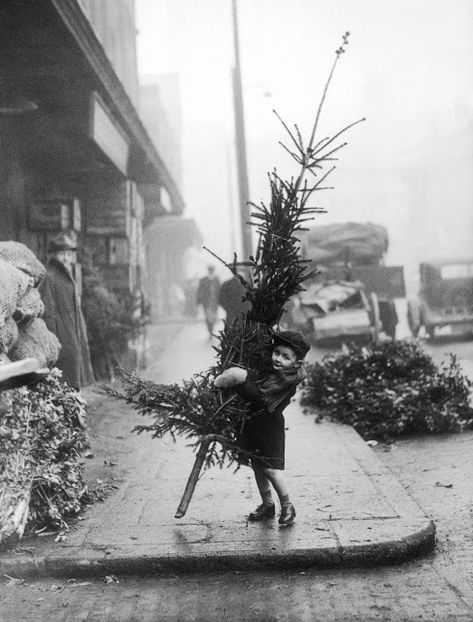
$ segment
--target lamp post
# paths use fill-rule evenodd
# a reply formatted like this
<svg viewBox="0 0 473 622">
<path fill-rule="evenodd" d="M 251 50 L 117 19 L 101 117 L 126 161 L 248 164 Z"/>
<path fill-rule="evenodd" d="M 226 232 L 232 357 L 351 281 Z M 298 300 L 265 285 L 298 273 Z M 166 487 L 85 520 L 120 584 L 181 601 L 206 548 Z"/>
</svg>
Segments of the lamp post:
<svg viewBox="0 0 473 622">
<path fill-rule="evenodd" d="M 241 234 L 243 258 L 246 260 L 252 253 L 252 239 L 250 226 L 247 224 L 249 220 L 249 206 L 248 206 L 249 194 L 245 135 L 243 102 L 242 91 L 241 70 L 239 48 L 238 18 L 237 9 L 237 0 L 232 0 L 233 18 L 233 31 L 235 62 L 235 66 L 232 71 L 233 83 L 234 114 L 235 124 L 235 138 L 237 162 L 238 187 L 239 193 L 240 215 Z"/>
</svg>

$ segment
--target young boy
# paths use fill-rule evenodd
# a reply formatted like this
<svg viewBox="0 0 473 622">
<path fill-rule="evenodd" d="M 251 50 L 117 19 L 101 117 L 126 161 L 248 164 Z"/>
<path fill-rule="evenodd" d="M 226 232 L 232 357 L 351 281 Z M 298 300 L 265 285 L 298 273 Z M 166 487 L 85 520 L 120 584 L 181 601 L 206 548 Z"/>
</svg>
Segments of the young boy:
<svg viewBox="0 0 473 622">
<path fill-rule="evenodd" d="M 280 528 L 293 524 L 296 514 L 295 509 L 289 498 L 289 493 L 282 475 L 285 465 L 285 424 L 283 412 L 295 393 L 297 386 L 306 376 L 301 363 L 311 347 L 301 333 L 288 330 L 273 334 L 272 371 L 267 377 L 256 383 L 249 382 L 246 369 L 234 367 L 228 369 L 216 378 L 215 385 L 220 388 L 232 388 L 253 406 L 254 412 L 252 416 L 246 419 L 239 442 L 242 449 L 256 453 L 251 460 L 257 486 L 263 502 L 247 517 L 249 521 L 261 521 L 271 519 L 275 516 L 275 505 L 272 498 L 271 484 L 275 490 L 281 503 Z"/>
</svg>

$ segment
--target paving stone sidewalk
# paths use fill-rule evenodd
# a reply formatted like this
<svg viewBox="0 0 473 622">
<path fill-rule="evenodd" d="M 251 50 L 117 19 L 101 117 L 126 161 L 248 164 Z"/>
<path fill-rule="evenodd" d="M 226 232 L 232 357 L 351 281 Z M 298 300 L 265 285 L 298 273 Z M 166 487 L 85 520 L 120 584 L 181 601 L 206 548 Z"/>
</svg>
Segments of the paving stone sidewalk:
<svg viewBox="0 0 473 622">
<path fill-rule="evenodd" d="M 73 576 L 115 574 L 141 574 L 224 569 L 306 567 L 337 567 L 394 563 L 433 548 L 435 530 L 433 524 L 390 472 L 351 428 L 329 423 L 315 424 L 314 415 L 304 414 L 296 398 L 286 411 L 287 439 L 287 478 L 297 513 L 295 525 L 281 530 L 276 521 L 249 524 L 246 517 L 258 502 L 258 495 L 250 469 L 210 469 L 201 477 L 186 515 L 180 519 L 174 518 L 195 455 L 183 441 L 174 442 L 169 438 L 154 440 L 145 435 L 120 437 L 127 448 L 117 455 L 120 484 L 116 493 L 91 507 L 65 540 L 39 539 L 22 552 L 0 556 L 0 572 L 18 576 L 33 575 Z M 210 365 L 213 353 L 201 323 L 182 325 L 165 349 L 155 350 L 152 365 L 141 375 L 164 382 L 179 381 Z M 169 327 L 154 327 L 150 334 L 153 344 L 164 343 Z M 106 420 L 101 434 L 117 434 Z M 118 401 L 113 408 L 118 413 L 130 407 Z M 88 400 L 105 400 L 90 392 Z M 137 416 L 130 414 L 130 424 Z"/>
</svg>

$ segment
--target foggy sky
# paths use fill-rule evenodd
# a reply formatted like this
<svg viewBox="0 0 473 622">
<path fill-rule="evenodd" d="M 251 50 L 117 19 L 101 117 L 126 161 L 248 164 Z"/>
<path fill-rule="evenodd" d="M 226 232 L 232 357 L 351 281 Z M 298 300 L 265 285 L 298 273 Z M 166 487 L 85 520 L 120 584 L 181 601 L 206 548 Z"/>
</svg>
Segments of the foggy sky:
<svg viewBox="0 0 473 622">
<path fill-rule="evenodd" d="M 351 131 L 332 180 L 335 188 L 317 199 L 330 212 L 317 220 L 321 223 L 350 220 L 376 222 L 388 226 L 391 240 L 389 262 L 413 265 L 432 254 L 473 254 L 473 184 L 470 172 L 473 164 L 473 2 L 466 0 L 239 0 L 240 34 L 250 192 L 253 201 L 267 198 L 266 172 L 276 166 L 284 177 L 293 171 L 292 164 L 277 143 L 286 135 L 272 112 L 273 107 L 290 124 L 297 123 L 305 135 L 309 133 L 321 93 L 342 34 L 349 29 L 352 39 L 337 69 L 322 119 L 322 135 L 328 135 L 363 116 L 368 120 Z M 187 205 L 186 215 L 196 218 L 209 246 L 228 257 L 238 241 L 229 226 L 237 209 L 232 98 L 230 76 L 233 59 L 230 0 L 137 0 L 139 69 L 141 73 L 179 72 L 182 92 L 184 197 Z"/>
</svg>

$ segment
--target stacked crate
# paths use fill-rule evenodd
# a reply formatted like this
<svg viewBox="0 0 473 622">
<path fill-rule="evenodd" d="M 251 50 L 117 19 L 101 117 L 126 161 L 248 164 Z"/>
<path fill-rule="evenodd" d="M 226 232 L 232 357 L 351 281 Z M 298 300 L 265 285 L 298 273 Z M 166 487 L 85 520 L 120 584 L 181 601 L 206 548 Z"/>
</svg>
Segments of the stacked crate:
<svg viewBox="0 0 473 622">
<path fill-rule="evenodd" d="M 138 192 L 135 183 L 129 180 L 115 182 L 112 188 L 110 184 L 105 187 L 95 186 L 93 195 L 89 196 L 87 202 L 87 241 L 94 251 L 94 255 L 106 282 L 108 287 L 116 291 L 124 291 L 133 292 L 141 287 L 138 276 L 144 265 L 142 241 L 143 200 Z"/>
</svg>

